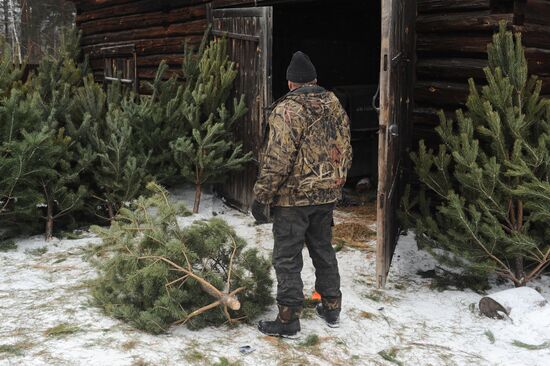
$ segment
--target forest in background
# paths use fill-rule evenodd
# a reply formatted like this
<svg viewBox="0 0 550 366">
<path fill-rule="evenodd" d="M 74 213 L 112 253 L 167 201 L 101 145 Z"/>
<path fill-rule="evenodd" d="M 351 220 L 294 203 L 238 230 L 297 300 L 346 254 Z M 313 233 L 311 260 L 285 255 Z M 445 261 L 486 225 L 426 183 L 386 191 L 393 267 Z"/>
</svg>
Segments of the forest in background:
<svg viewBox="0 0 550 366">
<path fill-rule="evenodd" d="M 26 59 L 29 64 L 37 64 L 43 56 L 59 45 L 63 27 L 74 25 L 75 15 L 75 9 L 73 4 L 64 0 L 1 0 L 0 15 L 2 22 L 0 33 L 10 45 L 13 52 L 14 62 L 21 63 Z"/>
</svg>

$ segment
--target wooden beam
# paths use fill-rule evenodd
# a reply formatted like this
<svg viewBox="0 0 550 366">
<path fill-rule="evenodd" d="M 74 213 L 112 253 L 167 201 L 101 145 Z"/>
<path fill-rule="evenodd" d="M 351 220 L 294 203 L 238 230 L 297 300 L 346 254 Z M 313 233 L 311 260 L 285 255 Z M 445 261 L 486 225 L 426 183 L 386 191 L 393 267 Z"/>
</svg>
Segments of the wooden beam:
<svg viewBox="0 0 550 366">
<path fill-rule="evenodd" d="M 415 88 L 415 102 L 440 107 L 446 107 L 453 108 L 457 106 L 465 105 L 469 90 L 468 85 L 464 83 L 456 83 L 436 81 L 417 81 Z"/>
<path fill-rule="evenodd" d="M 190 20 L 206 18 L 206 6 L 202 3 L 201 5 L 186 7 L 187 8 L 174 9 L 167 12 L 160 11 L 143 14 L 136 14 L 125 16 L 94 20 L 81 23 L 79 27 L 83 32 L 85 36 L 101 33 L 145 28 L 176 23 L 182 23 Z"/>
<path fill-rule="evenodd" d="M 203 34 L 207 27 L 207 19 L 201 19 L 182 23 L 172 24 L 166 27 L 161 26 L 116 32 L 105 33 L 82 37 L 81 43 L 83 46 L 96 44 L 100 43 L 119 42 L 131 41 L 135 40 L 172 37 Z"/>
<path fill-rule="evenodd" d="M 492 41 L 492 37 L 490 34 L 482 35 L 463 33 L 465 34 L 419 34 L 417 40 L 417 51 L 421 52 L 440 53 L 448 53 L 453 54 L 457 53 L 466 54 L 487 54 L 487 45 Z"/>
<path fill-rule="evenodd" d="M 550 24 L 550 1 L 546 0 L 527 0 L 523 7 L 523 24 L 537 24 L 546 25 Z"/>
<path fill-rule="evenodd" d="M 154 55 L 146 56 L 141 56 L 137 58 L 137 63 L 138 67 L 145 66 L 158 66 L 163 59 L 168 65 L 181 66 L 184 56 L 183 52 L 179 54 Z"/>
<path fill-rule="evenodd" d="M 79 10 L 86 11 L 93 9 L 98 9 L 98 8 L 129 3 L 136 0 L 68 0 L 74 3 Z"/>
<path fill-rule="evenodd" d="M 174 9 L 208 2 L 210 0 L 176 0 L 164 1 L 144 0 L 140 0 L 129 3 L 81 12 L 83 13 L 77 15 L 76 20 L 77 25 L 87 21 L 117 17 L 136 14 L 142 14 L 152 12 L 164 11 L 166 12 L 172 9 Z"/>
<path fill-rule="evenodd" d="M 478 79 L 485 79 L 483 68 L 488 65 L 488 61 L 483 59 L 461 58 L 429 58 L 425 59 L 419 59 L 417 63 L 417 75 L 419 79 L 430 80 L 438 79 L 443 80 L 456 80 L 465 81 L 472 77 Z"/>
<path fill-rule="evenodd" d="M 525 50 L 526 57 L 528 61 L 529 65 L 529 73 L 544 76 L 550 76 L 550 49 L 544 49 L 527 47 Z"/>
<path fill-rule="evenodd" d="M 191 45 L 199 45 L 203 37 L 202 35 L 193 35 L 191 36 L 154 39 L 149 39 L 130 41 L 134 46 L 138 56 L 145 55 L 156 55 L 165 54 L 184 53 L 184 46 L 185 42 Z M 82 48 L 84 53 L 89 55 L 90 58 L 101 58 L 105 55 L 101 48 L 116 46 L 122 44 L 119 42 L 115 42 L 113 43 L 107 43 L 85 46 Z"/>
<path fill-rule="evenodd" d="M 491 4 L 491 0 L 417 0 L 418 8 L 418 12 L 421 13 L 439 12 L 458 11 L 469 10 L 490 9 Z"/>
<path fill-rule="evenodd" d="M 534 47 L 544 49 L 550 49 L 550 25 L 526 24 L 520 26 L 514 26 L 514 31 L 518 31 L 522 33 L 523 45 L 529 47 Z"/>
<path fill-rule="evenodd" d="M 498 30 L 499 22 L 505 20 L 509 25 L 513 25 L 514 14 L 492 14 L 487 10 L 474 13 L 471 12 L 467 13 L 438 14 L 419 15 L 417 19 L 417 30 L 419 33 L 426 32 L 441 32 L 464 31 L 475 31 Z"/>
</svg>

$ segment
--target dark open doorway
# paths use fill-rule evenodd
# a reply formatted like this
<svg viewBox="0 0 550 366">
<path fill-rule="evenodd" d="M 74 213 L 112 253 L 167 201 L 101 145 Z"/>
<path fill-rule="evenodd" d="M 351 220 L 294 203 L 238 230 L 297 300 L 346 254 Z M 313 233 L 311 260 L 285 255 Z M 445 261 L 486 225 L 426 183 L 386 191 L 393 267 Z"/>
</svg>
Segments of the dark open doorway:
<svg viewBox="0 0 550 366">
<path fill-rule="evenodd" d="M 273 5 L 273 44 L 272 73 L 273 96 L 276 100 L 287 92 L 286 68 L 293 53 L 299 49 L 310 56 L 318 71 L 318 81 L 320 85 L 335 92 L 341 101 L 351 120 L 352 142 L 354 153 L 353 165 L 348 177 L 348 186 L 352 187 L 362 178 L 368 178 L 371 183 L 371 190 L 375 192 L 378 164 L 378 116 L 371 102 L 377 90 L 380 72 L 381 6 L 380 1 L 365 1 L 347 0 L 339 1 L 320 0 L 304 2 L 292 2 Z"/>
</svg>

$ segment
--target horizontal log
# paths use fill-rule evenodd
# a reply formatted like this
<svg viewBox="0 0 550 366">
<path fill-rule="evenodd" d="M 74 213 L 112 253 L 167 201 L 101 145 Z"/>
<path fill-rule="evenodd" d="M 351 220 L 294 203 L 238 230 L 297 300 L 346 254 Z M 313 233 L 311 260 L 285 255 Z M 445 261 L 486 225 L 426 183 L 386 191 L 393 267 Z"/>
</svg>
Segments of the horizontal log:
<svg viewBox="0 0 550 366">
<path fill-rule="evenodd" d="M 465 13 L 439 14 L 418 15 L 416 27 L 418 32 L 441 32 L 464 31 L 473 31 L 498 30 L 500 21 L 506 21 L 509 25 L 513 24 L 514 14 L 491 14 L 490 11 L 482 11 L 474 13 L 472 12 Z"/>
<path fill-rule="evenodd" d="M 126 4 L 136 0 L 68 0 L 74 3 L 76 8 L 80 11 L 86 11 L 103 7 L 115 5 Z"/>
<path fill-rule="evenodd" d="M 134 46 L 135 50 L 138 55 L 154 55 L 165 54 L 184 53 L 184 46 L 185 42 L 193 46 L 199 45 L 203 37 L 200 35 L 192 35 L 190 36 L 155 39 L 136 40 L 131 42 Z M 104 55 L 102 48 L 116 46 L 127 43 L 113 42 L 115 43 L 109 43 L 97 44 L 89 46 L 85 46 L 82 48 L 84 53 L 89 55 L 90 58 L 102 58 Z"/>
<path fill-rule="evenodd" d="M 178 54 L 176 55 L 161 55 L 143 56 L 137 57 L 137 63 L 138 69 L 148 68 L 152 68 L 156 70 L 162 61 L 166 61 L 169 66 L 173 69 L 181 70 L 181 65 L 183 60 L 184 54 Z M 105 60 L 102 58 L 94 58 L 89 60 L 89 65 L 94 71 L 99 70 L 103 70 L 105 66 Z"/>
<path fill-rule="evenodd" d="M 137 72 L 139 80 L 145 80 L 143 79 L 152 80 L 155 78 L 158 68 L 156 67 L 146 67 L 142 68 L 138 68 Z M 173 77 L 182 78 L 183 74 L 181 68 L 170 68 L 163 74 L 163 80 L 171 79 L 169 78 Z"/>
<path fill-rule="evenodd" d="M 81 23 L 79 26 L 85 36 L 102 33 L 135 29 L 144 28 L 175 23 L 182 23 L 194 19 L 202 19 L 206 18 L 206 6 L 203 4 L 200 5 L 171 10 L 167 12 L 155 12 L 144 14 L 137 14 L 125 16 L 94 20 Z"/>
<path fill-rule="evenodd" d="M 446 106 L 452 108 L 458 106 L 465 105 L 468 94 L 468 84 L 435 81 L 417 81 L 415 88 L 415 102 L 431 106 L 439 107 Z"/>
<path fill-rule="evenodd" d="M 417 37 L 417 51 L 422 52 L 460 54 L 470 54 L 474 53 L 479 54 L 487 54 L 487 45 L 492 41 L 492 37 L 490 34 L 484 35 L 475 35 L 461 34 L 457 35 L 453 34 L 441 34 L 419 34 Z"/>
<path fill-rule="evenodd" d="M 544 77 L 540 77 L 539 75 L 539 78 L 542 82 L 542 88 L 541 93 L 542 95 L 546 95 L 550 94 L 550 77 L 546 76 Z"/>
<path fill-rule="evenodd" d="M 137 66 L 158 66 L 163 59 L 168 65 L 181 66 L 184 56 L 183 52 L 179 54 L 155 55 L 145 56 L 141 56 L 137 58 Z"/>
<path fill-rule="evenodd" d="M 523 6 L 523 24 L 537 24 L 548 25 L 550 22 L 550 1 L 546 0 L 526 0 L 526 2 Z"/>
<path fill-rule="evenodd" d="M 489 0 L 422 0 L 417 0 L 418 13 L 440 12 L 457 11 L 463 10 L 484 9 L 490 9 L 491 1 Z"/>
<path fill-rule="evenodd" d="M 119 42 L 131 41 L 135 40 L 183 36 L 190 35 L 202 35 L 207 27 L 207 19 L 201 19 L 182 23 L 172 24 L 166 27 L 161 26 L 141 29 L 130 30 L 118 32 L 105 33 L 82 37 L 81 43 L 83 46 L 96 44 L 100 43 Z"/>
<path fill-rule="evenodd" d="M 465 81 L 472 77 L 476 79 L 483 79 L 486 77 L 482 69 L 488 65 L 488 61 L 483 59 L 461 58 L 429 58 L 427 59 L 419 58 L 417 62 L 417 75 L 419 79 L 430 80 L 438 79 L 445 80 L 458 80 Z"/>
<path fill-rule="evenodd" d="M 550 76 L 550 49 L 531 48 L 527 47 L 529 48 L 525 48 L 525 52 L 529 65 L 529 71 L 530 73 L 542 76 Z"/>
<path fill-rule="evenodd" d="M 436 108 L 426 107 L 421 107 L 415 106 L 413 113 L 413 125 L 434 126 L 432 127 L 439 126 L 440 122 L 438 114 L 440 109 Z"/>
<path fill-rule="evenodd" d="M 83 22 L 99 19 L 118 17 L 135 14 L 141 14 L 151 12 L 165 11 L 166 12 L 172 9 L 209 2 L 206 0 L 177 0 L 163 1 L 139 0 L 127 4 L 123 4 L 96 9 L 88 11 L 84 11 L 76 17 L 77 26 Z"/>
<path fill-rule="evenodd" d="M 520 26 L 514 26 L 514 30 L 522 33 L 523 45 L 529 47 L 533 47 L 545 49 L 550 49 L 550 25 L 526 24 Z"/>
</svg>

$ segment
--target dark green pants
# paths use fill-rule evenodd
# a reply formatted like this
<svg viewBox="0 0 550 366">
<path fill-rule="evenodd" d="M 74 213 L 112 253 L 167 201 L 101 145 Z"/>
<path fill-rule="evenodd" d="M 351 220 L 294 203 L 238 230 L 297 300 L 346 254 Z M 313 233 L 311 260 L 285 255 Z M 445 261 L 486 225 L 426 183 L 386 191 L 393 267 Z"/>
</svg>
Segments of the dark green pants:
<svg viewBox="0 0 550 366">
<path fill-rule="evenodd" d="M 277 292 L 277 301 L 279 305 L 292 306 L 302 306 L 304 299 L 301 272 L 303 265 L 302 251 L 305 243 L 316 270 L 316 278 L 315 289 L 325 298 L 336 298 L 341 296 L 340 287 L 340 279 L 335 252 L 331 244 L 332 234 L 332 225 L 334 204 L 298 207 L 273 207 L 273 223 L 274 245 L 272 262 L 275 269 L 278 283 Z"/>
</svg>

